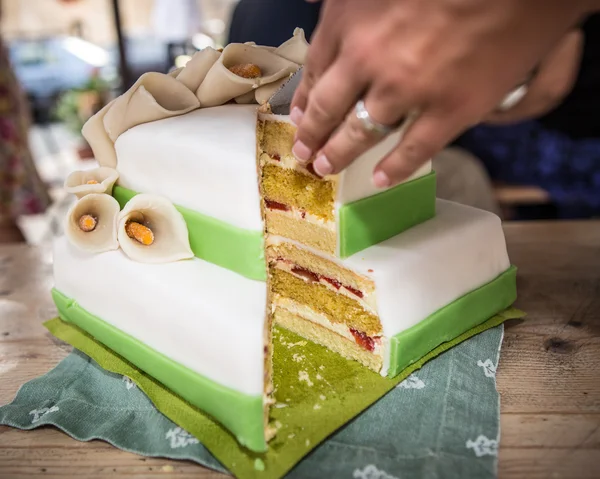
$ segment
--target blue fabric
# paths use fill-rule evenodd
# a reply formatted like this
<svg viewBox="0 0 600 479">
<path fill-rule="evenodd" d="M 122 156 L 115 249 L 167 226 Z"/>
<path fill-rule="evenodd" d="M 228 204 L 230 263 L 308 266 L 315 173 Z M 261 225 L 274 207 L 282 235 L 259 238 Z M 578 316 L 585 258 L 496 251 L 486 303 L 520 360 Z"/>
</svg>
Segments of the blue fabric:
<svg viewBox="0 0 600 479">
<path fill-rule="evenodd" d="M 481 159 L 488 169 L 492 178 L 497 181 L 513 184 L 536 185 L 547 191 L 558 208 L 559 217 L 587 217 L 600 215 L 600 138 L 594 138 L 575 140 L 560 132 L 546 129 L 535 120 L 514 125 L 504 126 L 488 126 L 482 125 L 471 129 L 457 143 Z"/>
</svg>

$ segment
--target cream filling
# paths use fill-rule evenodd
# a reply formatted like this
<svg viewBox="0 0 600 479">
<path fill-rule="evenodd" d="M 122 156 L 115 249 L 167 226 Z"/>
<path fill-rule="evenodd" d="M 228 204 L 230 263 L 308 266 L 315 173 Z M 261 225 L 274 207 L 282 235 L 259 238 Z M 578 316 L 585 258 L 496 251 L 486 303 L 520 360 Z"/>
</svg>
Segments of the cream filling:
<svg viewBox="0 0 600 479">
<path fill-rule="evenodd" d="M 356 339 L 347 325 L 342 323 L 335 323 L 331 321 L 324 315 L 315 311 L 311 308 L 288 298 L 283 297 L 279 295 L 274 295 L 272 304 L 273 312 L 277 306 L 316 324 L 320 325 L 353 342 L 356 342 Z M 386 347 L 387 341 L 384 337 L 371 337 L 374 343 L 374 349 L 371 353 L 383 358 Z"/>
<path fill-rule="evenodd" d="M 336 227 L 335 222 L 326 220 L 320 217 L 289 205 L 285 205 L 290 209 L 286 211 L 278 209 L 271 209 L 265 203 L 265 208 L 270 211 L 273 211 L 291 218 L 298 220 L 306 221 L 320 227 L 325 228 L 331 231 L 335 231 Z"/>
<path fill-rule="evenodd" d="M 264 121 L 273 122 L 277 123 L 278 122 L 282 123 L 293 124 L 291 120 L 290 115 L 282 115 L 271 113 L 266 113 L 259 111 L 258 116 L 259 120 Z"/>
<path fill-rule="evenodd" d="M 318 283 L 319 284 L 326 287 L 329 290 L 335 293 L 343 295 L 359 303 L 364 309 L 372 314 L 377 315 L 376 306 L 374 295 L 361 291 L 364 294 L 362 299 L 347 289 L 342 284 L 339 289 L 334 287 L 333 285 L 320 276 L 323 276 L 318 273 L 314 272 L 309 269 L 295 264 L 293 261 L 283 259 L 274 261 L 275 267 L 284 271 L 308 283 L 315 283 L 304 276 L 293 271 L 294 267 L 305 269 L 320 277 Z"/>
<path fill-rule="evenodd" d="M 272 158 L 268 153 L 261 151 L 260 156 L 260 165 L 263 166 L 268 164 L 285 169 L 295 170 L 301 173 L 313 176 L 313 174 L 303 165 L 297 161 L 294 157 L 290 155 L 286 155 L 282 157 L 278 160 Z M 325 178 L 329 181 L 334 181 L 332 176 L 326 176 Z"/>
<path fill-rule="evenodd" d="M 265 242 L 266 246 L 277 245 L 285 243 L 289 243 L 299 248 L 307 251 L 314 255 L 330 261 L 342 268 L 349 269 L 347 264 L 345 264 L 343 260 L 338 257 L 328 254 L 322 251 L 300 242 L 296 240 L 291 239 L 278 235 L 268 234 Z M 373 281 L 374 280 L 373 271 L 369 270 L 366 273 L 360 272 L 361 275 Z"/>
<path fill-rule="evenodd" d="M 261 166 L 268 164 L 286 169 L 290 169 L 298 171 L 303 173 L 308 171 L 299 164 L 296 159 L 292 156 L 287 155 L 282 157 L 278 160 L 272 158 L 268 153 L 262 152 L 260 158 Z"/>
</svg>

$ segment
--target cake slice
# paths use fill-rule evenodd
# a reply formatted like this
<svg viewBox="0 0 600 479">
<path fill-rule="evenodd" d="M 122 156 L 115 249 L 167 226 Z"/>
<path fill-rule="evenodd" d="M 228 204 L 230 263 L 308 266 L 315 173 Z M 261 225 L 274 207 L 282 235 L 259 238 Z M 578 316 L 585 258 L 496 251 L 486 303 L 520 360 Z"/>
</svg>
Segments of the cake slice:
<svg viewBox="0 0 600 479">
<path fill-rule="evenodd" d="M 259 117 L 258 130 L 259 163 L 267 229 L 274 235 L 285 231 L 287 236 L 327 253 L 344 258 L 398 234 L 434 216 L 435 207 L 435 177 L 429 161 L 400 185 L 382 190 L 375 187 L 370 180 L 375 165 L 398 143 L 402 132 L 393 134 L 365 153 L 340 174 L 320 178 L 310 164 L 304 166 L 296 161 L 291 151 L 296 128 L 290 123 L 289 116 L 261 113 Z"/>
<path fill-rule="evenodd" d="M 515 271 L 510 265 L 499 219 L 493 214 L 438 199 L 436 217 L 402 234 L 371 247 L 346 259 L 339 259 L 294 240 L 277 235 L 267 235 L 267 252 L 274 319 L 276 323 L 385 375 L 393 376 L 445 341 L 449 341 L 510 305 L 515 299 Z"/>
<path fill-rule="evenodd" d="M 143 264 L 128 258 L 121 250 L 92 254 L 78 250 L 63 237 L 54 244 L 54 284 L 53 297 L 62 319 L 83 329 L 105 345 L 191 403 L 216 419 L 234 434 L 240 443 L 252 450 L 262 451 L 275 431 L 268 427 L 268 410 L 272 403 L 271 328 L 268 320 L 266 283 L 252 280 L 203 260 L 195 259 L 162 264 Z"/>
</svg>

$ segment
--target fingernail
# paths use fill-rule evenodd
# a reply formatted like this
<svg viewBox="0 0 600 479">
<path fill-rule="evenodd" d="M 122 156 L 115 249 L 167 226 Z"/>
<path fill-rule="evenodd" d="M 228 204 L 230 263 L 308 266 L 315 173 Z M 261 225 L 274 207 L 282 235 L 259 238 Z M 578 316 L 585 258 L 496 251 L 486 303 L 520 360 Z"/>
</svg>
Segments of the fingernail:
<svg viewBox="0 0 600 479">
<path fill-rule="evenodd" d="M 376 187 L 381 188 L 385 188 L 391 186 L 391 181 L 387 174 L 383 171 L 379 170 L 379 171 L 375 172 L 373 176 L 373 182 Z"/>
<path fill-rule="evenodd" d="M 313 164 L 313 168 L 319 176 L 323 177 L 332 173 L 334 169 L 332 165 L 325 155 L 322 154 L 317 157 Z"/>
<path fill-rule="evenodd" d="M 297 107 L 293 107 L 290 114 L 290 119 L 293 124 L 297 126 L 301 121 L 304 114 L 304 113 L 301 109 Z"/>
<path fill-rule="evenodd" d="M 305 163 L 309 161 L 312 155 L 312 150 L 306 146 L 303 142 L 298 140 L 295 143 L 292 149 L 292 152 L 298 161 Z"/>
</svg>

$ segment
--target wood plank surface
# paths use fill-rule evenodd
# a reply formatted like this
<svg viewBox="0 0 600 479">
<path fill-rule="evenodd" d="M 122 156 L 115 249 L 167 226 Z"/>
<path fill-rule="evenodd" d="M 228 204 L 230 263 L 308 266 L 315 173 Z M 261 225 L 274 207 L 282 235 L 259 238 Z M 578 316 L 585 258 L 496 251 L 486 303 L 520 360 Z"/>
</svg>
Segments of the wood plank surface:
<svg viewBox="0 0 600 479">
<path fill-rule="evenodd" d="M 499 458 L 499 478 L 600 478 L 600 222 L 508 223 L 505 228 L 511 261 L 519 267 L 518 281 L 519 295 L 517 306 L 529 313 L 526 319 L 507 323 L 498 374 L 498 386 L 501 396 L 501 438 Z M 48 334 L 40 323 L 56 314 L 49 291 L 52 284 L 50 251 L 18 245 L 0 246 L 0 405 L 10 401 L 21 384 L 50 370 L 69 352 L 69 348 Z M 100 440 L 81 444 L 52 427 L 26 432 L 0 426 L 0 478 L 28 478 L 32 477 L 59 478 L 75 475 L 88 478 L 113 477 L 155 477 L 215 479 L 226 476 L 202 468 L 190 462 L 148 458 L 120 451 Z"/>
</svg>

